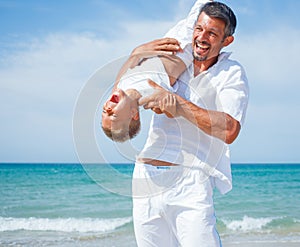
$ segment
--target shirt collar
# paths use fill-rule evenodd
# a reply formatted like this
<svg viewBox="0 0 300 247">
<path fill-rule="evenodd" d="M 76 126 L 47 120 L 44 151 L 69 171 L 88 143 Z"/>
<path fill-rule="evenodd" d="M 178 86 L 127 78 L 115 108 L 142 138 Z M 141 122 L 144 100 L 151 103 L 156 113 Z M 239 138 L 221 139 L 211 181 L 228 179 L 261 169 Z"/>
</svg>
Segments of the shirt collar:
<svg viewBox="0 0 300 247">
<path fill-rule="evenodd" d="M 218 57 L 218 62 L 223 61 L 221 60 L 227 59 L 231 56 L 232 52 L 221 52 Z"/>
</svg>

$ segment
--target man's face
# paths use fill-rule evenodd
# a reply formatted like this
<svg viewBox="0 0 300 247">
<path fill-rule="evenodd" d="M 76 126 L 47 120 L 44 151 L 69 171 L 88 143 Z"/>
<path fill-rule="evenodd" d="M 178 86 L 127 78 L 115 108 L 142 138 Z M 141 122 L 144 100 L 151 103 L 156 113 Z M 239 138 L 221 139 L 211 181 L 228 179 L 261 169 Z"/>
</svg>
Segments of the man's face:
<svg viewBox="0 0 300 247">
<path fill-rule="evenodd" d="M 222 48 L 228 45 L 225 38 L 225 22 L 219 19 L 210 17 L 203 12 L 199 16 L 194 29 L 192 46 L 193 44 L 193 53 L 195 60 L 200 61 L 207 61 L 211 59 L 215 59 L 219 54 Z"/>
<path fill-rule="evenodd" d="M 102 127 L 114 130 L 117 130 L 123 128 L 123 126 L 127 126 L 127 129 L 132 118 L 131 101 L 132 103 L 132 101 L 128 95 L 122 90 L 120 89 L 116 89 L 118 90 L 114 91 L 107 101 L 105 102 L 103 106 L 102 117 Z"/>
</svg>

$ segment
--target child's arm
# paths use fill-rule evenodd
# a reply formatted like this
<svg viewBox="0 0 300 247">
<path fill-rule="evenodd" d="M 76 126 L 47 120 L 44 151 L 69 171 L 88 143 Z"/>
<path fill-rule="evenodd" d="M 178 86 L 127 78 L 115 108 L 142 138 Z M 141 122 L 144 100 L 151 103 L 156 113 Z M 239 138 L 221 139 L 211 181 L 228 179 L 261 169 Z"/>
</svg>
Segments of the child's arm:
<svg viewBox="0 0 300 247">
<path fill-rule="evenodd" d="M 186 70 L 186 66 L 184 62 L 178 57 L 174 55 L 163 55 L 165 56 L 160 56 L 160 58 L 165 68 L 167 74 L 168 74 L 170 82 L 170 85 L 173 86 L 181 74 Z"/>
</svg>

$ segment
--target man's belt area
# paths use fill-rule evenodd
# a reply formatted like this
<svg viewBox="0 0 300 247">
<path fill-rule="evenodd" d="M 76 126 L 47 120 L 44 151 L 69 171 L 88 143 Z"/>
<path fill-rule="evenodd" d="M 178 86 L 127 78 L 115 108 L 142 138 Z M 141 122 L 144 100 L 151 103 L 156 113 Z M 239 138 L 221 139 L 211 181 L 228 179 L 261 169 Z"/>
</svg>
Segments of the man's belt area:
<svg viewBox="0 0 300 247">
<path fill-rule="evenodd" d="M 138 158 L 138 162 L 155 166 L 178 166 L 178 164 L 176 164 L 164 161 L 152 159 L 146 158 Z"/>
</svg>

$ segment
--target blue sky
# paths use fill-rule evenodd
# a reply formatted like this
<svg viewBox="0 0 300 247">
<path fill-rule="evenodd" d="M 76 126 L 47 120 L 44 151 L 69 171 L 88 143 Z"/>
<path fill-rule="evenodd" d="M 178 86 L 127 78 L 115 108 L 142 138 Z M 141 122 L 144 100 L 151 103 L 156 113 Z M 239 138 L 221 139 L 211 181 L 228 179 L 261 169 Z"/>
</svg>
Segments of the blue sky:
<svg viewBox="0 0 300 247">
<path fill-rule="evenodd" d="M 157 1 L 86 0 L 62 1 L 30 0 L 0 0 L 0 112 L 1 116 L 0 127 L 0 162 L 78 162 L 76 151 L 73 141 L 72 124 L 76 102 L 82 90 L 95 71 L 112 61 L 129 54 L 133 48 L 140 44 L 163 36 L 168 29 L 187 14 L 194 1 L 190 0 L 172 0 L 163 1 L 158 5 Z M 225 3 L 232 7 L 238 18 L 238 25 L 235 42 L 226 50 L 233 51 L 233 57 L 241 62 L 246 69 L 250 84 L 251 95 L 246 123 L 238 139 L 232 146 L 232 161 L 244 163 L 263 162 L 277 163 L 290 162 L 300 162 L 299 142 L 300 138 L 300 100 L 298 94 L 300 90 L 298 57 L 300 53 L 300 21 L 299 16 L 300 2 L 295 0 L 287 0 L 283 2 L 270 0 L 226 0 Z M 117 157 L 115 148 L 107 142 L 102 151 L 110 157 Z M 98 142 L 106 142 L 99 133 Z M 100 88 L 106 89 L 107 85 L 101 83 Z"/>
</svg>

